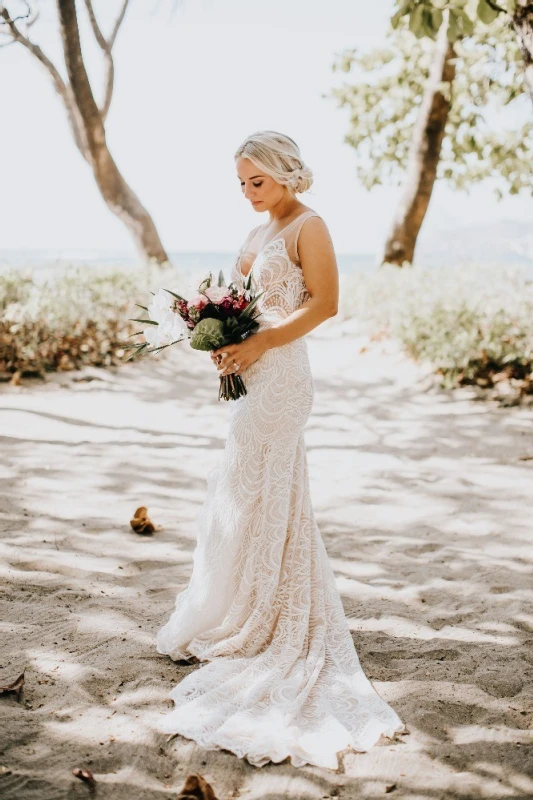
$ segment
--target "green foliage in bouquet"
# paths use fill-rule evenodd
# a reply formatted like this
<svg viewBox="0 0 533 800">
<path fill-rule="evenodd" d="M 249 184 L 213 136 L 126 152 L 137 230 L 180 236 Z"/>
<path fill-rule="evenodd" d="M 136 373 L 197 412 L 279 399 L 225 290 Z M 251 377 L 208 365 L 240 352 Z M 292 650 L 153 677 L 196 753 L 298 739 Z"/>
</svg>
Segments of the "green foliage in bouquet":
<svg viewBox="0 0 533 800">
<path fill-rule="evenodd" d="M 211 318 L 207 318 L 200 321 L 196 326 L 190 338 L 190 344 L 193 349 L 206 351 L 215 349 L 226 343 L 226 337 L 224 333 L 225 324 L 222 320 Z"/>
<path fill-rule="evenodd" d="M 230 317 L 225 320 L 210 318 L 201 320 L 196 326 L 190 340 L 191 347 L 198 350 L 213 350 L 228 344 L 242 340 L 258 326 L 256 318 L 252 317 L 252 313 L 261 295 L 257 295 L 241 313 L 238 317 Z"/>
</svg>

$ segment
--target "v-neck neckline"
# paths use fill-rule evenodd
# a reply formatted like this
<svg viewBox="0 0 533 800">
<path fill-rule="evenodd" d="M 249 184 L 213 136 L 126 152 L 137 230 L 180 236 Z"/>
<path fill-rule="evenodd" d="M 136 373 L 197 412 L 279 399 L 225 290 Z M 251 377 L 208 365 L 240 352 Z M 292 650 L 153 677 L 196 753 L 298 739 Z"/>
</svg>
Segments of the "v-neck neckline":
<svg viewBox="0 0 533 800">
<path fill-rule="evenodd" d="M 239 273 L 244 280 L 248 279 L 251 273 L 258 258 L 267 247 L 274 241 L 279 238 L 282 233 L 295 222 L 310 211 L 306 210 L 307 211 L 303 212 L 285 226 L 260 249 L 257 253 L 250 267 L 249 271 L 246 276 L 242 272 L 241 268 L 242 254 L 240 256 L 238 260 L 238 269 Z"/>
</svg>

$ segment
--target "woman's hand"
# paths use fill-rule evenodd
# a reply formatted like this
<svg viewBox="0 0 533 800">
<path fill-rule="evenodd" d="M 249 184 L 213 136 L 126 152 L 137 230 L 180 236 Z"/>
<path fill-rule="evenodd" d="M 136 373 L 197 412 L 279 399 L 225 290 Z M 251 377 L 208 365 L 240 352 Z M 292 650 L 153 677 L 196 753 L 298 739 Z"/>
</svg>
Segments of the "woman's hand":
<svg viewBox="0 0 533 800">
<path fill-rule="evenodd" d="M 251 335 L 240 343 L 227 345 L 211 351 L 211 358 L 217 367 L 220 376 L 231 374 L 240 374 L 263 355 L 270 347 L 269 339 L 267 331 L 261 331 Z"/>
</svg>

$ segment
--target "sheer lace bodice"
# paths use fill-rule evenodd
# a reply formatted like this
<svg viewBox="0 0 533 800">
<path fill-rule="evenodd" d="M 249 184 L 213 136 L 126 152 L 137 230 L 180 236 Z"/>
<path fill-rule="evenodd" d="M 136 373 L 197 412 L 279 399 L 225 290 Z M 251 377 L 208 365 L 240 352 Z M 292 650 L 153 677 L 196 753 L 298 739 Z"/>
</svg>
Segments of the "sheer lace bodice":
<svg viewBox="0 0 533 800">
<path fill-rule="evenodd" d="M 302 214 L 271 239 L 253 256 L 250 268 L 243 274 L 241 267 L 245 256 L 252 254 L 248 251 L 260 227 L 253 230 L 238 254 L 231 276 L 232 280 L 238 281 L 252 273 L 252 282 L 255 290 L 265 292 L 258 306 L 262 313 L 270 317 L 286 317 L 302 305 L 309 296 L 306 287 L 297 251 L 297 242 L 299 233 L 305 221 L 311 216 L 318 216 L 315 212 L 309 211 Z"/>
<path fill-rule="evenodd" d="M 176 707 L 163 719 L 162 731 L 182 734 L 209 749 L 226 748 L 257 766 L 290 758 L 295 767 L 308 763 L 336 769 L 338 752 L 348 746 L 365 751 L 383 734 L 390 735 L 404 727 L 397 715 L 375 691 L 361 669 L 345 616 L 343 606 L 312 509 L 303 429 L 311 410 L 314 390 L 305 337 L 268 351 L 242 373 L 248 394 L 232 403 L 229 437 L 219 463 L 208 476 L 207 496 L 198 518 L 198 536 L 190 584 L 177 595 L 175 611 L 157 636 L 158 651 L 178 660 L 194 656 L 207 663 L 185 677 L 171 692 Z M 316 214 L 308 210 L 253 255 L 252 280 L 255 288 L 265 292 L 259 303 L 261 326 L 267 326 L 298 309 L 308 296 L 297 252 L 298 233 L 307 218 Z M 233 267 L 232 280 L 242 279 L 241 264 L 257 230 L 253 230 L 243 246 Z"/>
</svg>

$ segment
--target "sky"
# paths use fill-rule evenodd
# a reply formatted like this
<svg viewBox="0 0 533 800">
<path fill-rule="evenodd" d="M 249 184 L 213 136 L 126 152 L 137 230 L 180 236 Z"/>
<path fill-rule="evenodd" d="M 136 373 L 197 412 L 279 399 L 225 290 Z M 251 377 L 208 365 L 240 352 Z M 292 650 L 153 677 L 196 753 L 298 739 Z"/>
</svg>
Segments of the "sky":
<svg viewBox="0 0 533 800">
<path fill-rule="evenodd" d="M 302 156 L 314 172 L 315 184 L 299 198 L 325 218 L 338 253 L 374 253 L 382 249 L 401 190 L 397 187 L 376 187 L 368 193 L 356 179 L 354 151 L 344 141 L 348 112 L 322 96 L 344 77 L 331 73 L 334 55 L 349 47 L 369 49 L 384 42 L 394 0 L 268 0 L 133 0 L 114 48 L 116 76 L 114 98 L 106 127 L 109 146 L 122 174 L 150 212 L 168 251 L 231 252 L 237 250 L 251 228 L 268 220 L 268 215 L 255 212 L 241 194 L 233 154 L 248 134 L 261 129 L 282 130 L 298 142 Z M 134 245 L 125 227 L 107 208 L 96 187 L 91 171 L 75 148 L 61 103 L 46 72 L 24 48 L 16 44 L 0 49 L 0 145 L 3 159 L 0 175 L 0 249 L 44 249 L 57 252 L 92 250 L 135 253 Z M 474 187 L 469 194 L 455 192 L 437 183 L 422 233 L 427 240 L 457 224 L 461 227 L 510 219 L 528 221 L 533 214 L 533 197 L 508 197 L 498 204 L 487 184 Z M 57 66 L 62 64 L 54 2 L 42 0 L 42 15 L 30 34 Z M 82 3 L 78 3 L 86 64 L 97 99 L 102 95 L 102 56 L 90 35 Z M 107 31 L 119 5 L 118 0 L 93 0 L 100 26 Z"/>
</svg>

